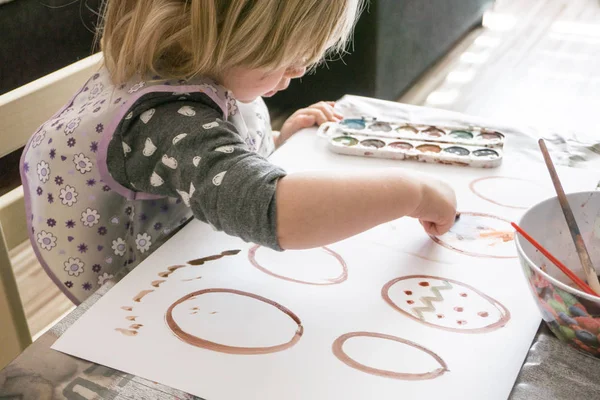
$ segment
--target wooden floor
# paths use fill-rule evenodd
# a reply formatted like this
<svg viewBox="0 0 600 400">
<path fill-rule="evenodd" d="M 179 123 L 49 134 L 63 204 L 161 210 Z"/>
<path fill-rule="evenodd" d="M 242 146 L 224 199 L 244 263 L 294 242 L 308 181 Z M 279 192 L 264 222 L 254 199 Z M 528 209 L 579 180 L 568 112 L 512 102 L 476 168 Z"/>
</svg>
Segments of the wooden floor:
<svg viewBox="0 0 600 400">
<path fill-rule="evenodd" d="M 513 124 L 523 123 L 547 128 L 551 131 L 574 131 L 583 134 L 598 135 L 597 115 L 600 109 L 600 6 L 598 0 L 499 0 L 495 8 L 485 16 L 484 27 L 471 33 L 444 59 L 433 68 L 408 92 L 398 101 L 441 108 L 507 121 Z M 12 253 L 18 280 L 32 334 L 37 334 L 71 308 L 72 304 L 56 287 L 37 263 L 29 245 L 25 244 Z"/>
</svg>

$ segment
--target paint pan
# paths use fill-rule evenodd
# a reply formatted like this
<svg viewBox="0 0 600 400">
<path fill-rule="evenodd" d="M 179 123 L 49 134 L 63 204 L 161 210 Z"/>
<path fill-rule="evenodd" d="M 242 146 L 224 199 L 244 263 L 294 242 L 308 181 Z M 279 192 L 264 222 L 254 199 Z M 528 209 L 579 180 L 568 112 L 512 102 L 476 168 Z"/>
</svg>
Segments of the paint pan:
<svg viewBox="0 0 600 400">
<path fill-rule="evenodd" d="M 498 152 L 492 149 L 481 149 L 473 152 L 473 154 L 477 157 L 490 157 L 494 158 L 495 157 L 499 157 L 499 156 Z"/>
<path fill-rule="evenodd" d="M 376 148 L 378 149 L 383 147 L 387 144 L 384 141 L 376 139 L 368 139 L 360 142 L 360 145 L 365 147 Z"/>
<path fill-rule="evenodd" d="M 430 127 L 425 130 L 421 132 L 427 136 L 437 138 L 442 137 L 446 135 L 446 133 L 440 129 L 439 129 L 435 127 Z"/>
<path fill-rule="evenodd" d="M 330 123 L 322 124 L 319 129 L 319 135 L 326 137 L 357 134 L 379 139 L 396 139 L 396 141 L 417 140 L 426 142 L 445 143 L 462 146 L 464 145 L 491 148 L 502 148 L 505 141 L 505 135 L 497 131 L 486 128 L 473 126 L 458 126 L 428 125 L 416 123 L 382 121 L 372 118 L 365 117 L 346 119 L 338 123 Z"/>
<path fill-rule="evenodd" d="M 390 124 L 386 122 L 373 122 L 369 127 L 369 129 L 375 132 L 388 132 L 392 131 L 392 128 Z"/>
<path fill-rule="evenodd" d="M 419 133 L 419 131 L 416 127 L 409 125 L 405 125 L 397 128 L 396 131 L 401 134 L 404 134 L 415 135 Z"/>
<path fill-rule="evenodd" d="M 467 149 L 463 147 L 456 146 L 452 146 L 444 149 L 445 152 L 461 156 L 468 156 L 470 153 L 471 152 Z"/>
<path fill-rule="evenodd" d="M 415 147 L 411 144 L 406 142 L 392 142 L 394 143 L 390 143 L 389 146 L 390 148 L 399 150 L 403 151 L 407 151 L 412 149 Z"/>
<path fill-rule="evenodd" d="M 449 136 L 453 138 L 461 139 L 465 139 L 470 140 L 468 139 L 473 139 L 474 135 L 471 132 L 463 130 L 455 130 L 450 132 Z"/>
<path fill-rule="evenodd" d="M 340 122 L 340 124 L 348 128 L 358 130 L 362 130 L 366 128 L 366 123 L 364 119 L 344 119 L 344 120 Z"/>
<path fill-rule="evenodd" d="M 424 145 L 417 146 L 416 149 L 417 150 L 424 153 L 439 153 L 443 150 L 438 145 L 432 144 L 422 144 Z"/>
<path fill-rule="evenodd" d="M 359 142 L 358 140 L 350 136 L 341 136 L 333 139 L 333 141 L 345 146 L 354 146 L 358 144 Z"/>
</svg>

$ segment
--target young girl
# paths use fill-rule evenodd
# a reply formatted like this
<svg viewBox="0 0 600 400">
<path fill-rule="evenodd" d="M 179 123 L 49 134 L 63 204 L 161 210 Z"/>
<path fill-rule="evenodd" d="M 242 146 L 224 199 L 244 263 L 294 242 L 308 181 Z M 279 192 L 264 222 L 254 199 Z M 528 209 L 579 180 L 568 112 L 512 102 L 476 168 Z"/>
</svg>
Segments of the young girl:
<svg viewBox="0 0 600 400">
<path fill-rule="evenodd" d="M 318 247 L 347 238 L 382 223 L 405 216 L 418 218 L 428 234 L 444 234 L 454 222 L 456 209 L 454 192 L 444 183 L 398 169 L 390 169 L 340 175 L 328 172 L 288 174 L 264 158 L 299 129 L 341 119 L 331 103 L 323 102 L 295 112 L 285 123 L 277 137 L 271 131 L 268 113 L 260 96 L 272 96 L 323 58 L 328 50 L 343 50 L 361 7 L 361 0 L 151 0 L 108 0 L 105 4 L 101 45 L 106 63 L 58 114 L 42 125 L 31 138 L 22 157 L 22 174 L 33 248 L 46 271 L 75 303 L 81 302 L 106 281 L 130 271 L 193 216 L 228 234 L 278 250 Z M 366 212 L 347 215 L 343 210 L 356 207 Z"/>
</svg>

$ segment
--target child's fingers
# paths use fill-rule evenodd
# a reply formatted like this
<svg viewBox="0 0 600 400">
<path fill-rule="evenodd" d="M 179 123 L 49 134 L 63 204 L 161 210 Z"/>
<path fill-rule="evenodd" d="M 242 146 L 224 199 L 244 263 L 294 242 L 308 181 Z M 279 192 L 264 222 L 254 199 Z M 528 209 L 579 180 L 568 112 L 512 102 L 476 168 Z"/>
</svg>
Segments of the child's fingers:
<svg viewBox="0 0 600 400">
<path fill-rule="evenodd" d="M 309 107 L 309 109 L 315 109 L 319 110 L 326 116 L 327 120 L 331 121 L 335 121 L 334 112 L 333 108 L 331 106 L 324 102 L 319 102 Z"/>
<path fill-rule="evenodd" d="M 420 220 L 420 222 L 426 232 L 427 233 L 434 236 L 440 236 L 448 232 L 452 226 L 454 224 L 446 224 L 444 225 L 440 224 L 436 224 L 432 222 Z"/>
<path fill-rule="evenodd" d="M 321 109 L 315 108 L 307 108 L 309 109 L 304 109 L 303 115 L 310 115 L 314 117 L 317 124 L 320 125 L 329 121 L 329 119 L 325 113 Z"/>
</svg>

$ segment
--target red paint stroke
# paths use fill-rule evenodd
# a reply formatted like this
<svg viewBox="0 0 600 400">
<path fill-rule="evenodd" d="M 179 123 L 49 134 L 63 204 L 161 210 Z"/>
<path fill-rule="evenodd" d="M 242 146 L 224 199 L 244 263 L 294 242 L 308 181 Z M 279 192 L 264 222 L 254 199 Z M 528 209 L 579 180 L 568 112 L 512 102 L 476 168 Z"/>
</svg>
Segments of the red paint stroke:
<svg viewBox="0 0 600 400">
<path fill-rule="evenodd" d="M 154 292 L 154 290 L 141 290 L 137 295 L 133 297 L 133 301 L 139 303 L 144 297 L 150 293 Z"/>
<path fill-rule="evenodd" d="M 119 328 L 117 328 L 114 330 L 126 336 L 136 336 L 138 333 L 138 331 L 125 329 Z"/>
<path fill-rule="evenodd" d="M 483 318 L 485 318 L 489 316 L 489 313 L 487 312 L 479 312 L 478 315 L 479 316 Z"/>
<path fill-rule="evenodd" d="M 224 251 L 220 254 L 197 259 L 195 260 L 188 261 L 187 263 L 193 266 L 199 266 L 204 264 L 207 262 L 214 261 L 222 258 L 228 256 L 233 256 L 238 254 L 242 251 L 240 250 L 227 250 L 229 251 Z"/>
<path fill-rule="evenodd" d="M 467 294 L 465 293 L 461 293 L 460 296 L 463 297 L 467 297 Z"/>
<path fill-rule="evenodd" d="M 164 280 L 156 280 L 151 283 L 151 286 L 158 288 L 159 288 L 159 286 L 163 283 L 167 281 Z"/>
<path fill-rule="evenodd" d="M 423 287 L 428 287 L 429 285 L 429 283 L 424 281 L 425 282 L 420 282 L 419 285 Z"/>
<path fill-rule="evenodd" d="M 432 351 L 418 344 L 395 336 L 378 333 L 368 332 L 353 332 L 341 336 L 333 343 L 332 348 L 333 354 L 342 362 L 352 368 L 368 374 L 382 377 L 408 381 L 428 380 L 436 378 L 448 371 L 448 367 L 444 360 Z M 403 373 L 379 369 L 367 366 L 353 359 L 343 351 L 343 346 L 346 341 L 356 337 L 363 337 L 374 338 L 398 342 L 417 349 L 429 355 L 436 360 L 440 367 L 432 371 L 423 373 Z"/>
<path fill-rule="evenodd" d="M 457 323 L 459 325 L 466 325 L 467 323 L 467 321 L 463 320 L 458 320 Z"/>
<path fill-rule="evenodd" d="M 406 289 L 405 294 L 409 296 L 413 294 L 413 292 L 409 290 L 407 290 Z"/>
<path fill-rule="evenodd" d="M 477 196 L 484 200 L 489 202 L 493 204 L 508 208 L 515 209 L 526 209 L 530 207 L 526 206 L 516 206 L 514 205 L 501 203 L 494 199 L 485 195 L 476 189 L 476 185 L 482 181 L 491 180 L 513 180 L 525 182 L 537 186 L 541 188 L 540 186 L 535 184 L 535 182 L 523 179 L 501 176 L 495 176 L 493 177 L 485 177 L 477 179 L 471 182 L 469 186 L 471 191 Z"/>
<path fill-rule="evenodd" d="M 507 259 L 513 259 L 518 257 L 516 256 L 502 256 L 479 253 L 463 250 L 456 247 L 445 242 L 439 237 L 430 234 L 430 238 L 437 244 L 450 250 L 466 255 L 474 257 L 484 258 Z M 505 222 L 510 225 L 510 221 L 503 218 L 488 214 L 483 213 L 469 212 L 461 212 L 461 217 L 465 216 L 484 217 L 499 220 Z M 479 235 L 483 238 L 486 233 L 484 233 Z M 501 231 L 505 233 L 508 231 Z M 452 228 L 450 231 L 452 232 Z M 514 233 L 513 238 L 514 240 Z"/>
<path fill-rule="evenodd" d="M 465 310 L 461 307 L 456 307 L 453 309 L 457 312 L 462 312 Z"/>
<path fill-rule="evenodd" d="M 440 319 L 444 318 L 444 315 L 440 314 L 439 315 L 438 313 L 437 318 Z"/>
<path fill-rule="evenodd" d="M 273 301 L 258 295 L 233 289 L 228 289 L 217 288 L 213 289 L 207 289 L 191 293 L 178 300 L 169 307 L 166 313 L 165 319 L 167 325 L 174 335 L 187 344 L 197 347 L 209 350 L 228 354 L 247 355 L 269 354 L 282 351 L 290 348 L 298 342 L 303 334 L 303 326 L 298 316 L 285 307 Z M 295 334 L 288 342 L 272 346 L 262 347 L 239 347 L 226 345 L 206 340 L 195 336 L 184 331 L 175 321 L 172 314 L 175 307 L 184 302 L 201 295 L 210 293 L 225 293 L 248 297 L 265 303 L 273 306 L 291 318 L 297 324 L 297 328 Z"/>
<path fill-rule="evenodd" d="M 414 304 L 414 301 L 412 300 L 407 300 L 407 303 L 410 305 Z"/>
<path fill-rule="evenodd" d="M 256 252 L 261 246 L 257 245 L 250 249 L 248 255 L 250 263 L 256 268 L 262 272 L 282 280 L 301 284 L 319 286 L 325 286 L 334 285 L 342 283 L 348 279 L 348 270 L 347 265 L 343 258 L 337 253 L 326 247 L 322 247 L 322 250 L 326 252 L 337 260 L 342 268 L 342 272 L 338 277 L 331 279 L 327 279 L 328 282 L 309 282 L 283 276 L 275 273 L 265 268 L 258 263 L 256 259 Z"/>
<path fill-rule="evenodd" d="M 509 310 L 501 303 L 473 287 L 464 283 L 455 280 L 433 276 L 425 275 L 414 275 L 396 278 L 390 281 L 383 286 L 381 293 L 383 300 L 394 309 L 404 315 L 422 324 L 444 330 L 455 332 L 473 334 L 486 333 L 494 331 L 506 325 L 511 317 Z M 453 284 L 473 291 L 484 299 L 500 312 L 500 318 L 483 327 L 470 329 L 466 328 L 456 328 L 441 326 L 421 319 L 412 313 L 405 311 L 392 300 L 389 293 L 391 288 L 398 282 L 411 279 L 424 279 L 437 280 Z M 432 308 L 432 312 L 436 310 Z"/>
</svg>

